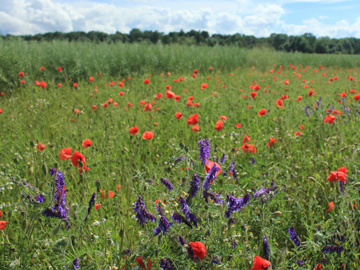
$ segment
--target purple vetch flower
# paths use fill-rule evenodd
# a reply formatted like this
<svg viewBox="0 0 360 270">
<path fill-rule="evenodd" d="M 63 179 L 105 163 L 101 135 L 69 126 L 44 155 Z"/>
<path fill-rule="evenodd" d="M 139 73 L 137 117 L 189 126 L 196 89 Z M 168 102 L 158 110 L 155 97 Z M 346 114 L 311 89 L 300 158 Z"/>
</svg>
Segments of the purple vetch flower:
<svg viewBox="0 0 360 270">
<path fill-rule="evenodd" d="M 180 162 L 184 160 L 185 158 L 185 156 L 181 156 L 177 158 L 174 162 L 175 165 Z"/>
<path fill-rule="evenodd" d="M 184 223 L 191 228 L 192 228 L 192 226 L 190 222 L 183 216 L 176 212 L 175 211 L 171 217 L 173 221 L 174 220 L 177 223 Z"/>
<path fill-rule="evenodd" d="M 222 156 L 218 161 L 218 164 L 219 162 L 222 166 L 226 160 L 226 155 L 224 152 Z"/>
<path fill-rule="evenodd" d="M 206 189 L 203 191 L 203 195 L 206 203 L 208 203 L 208 198 L 212 199 L 215 202 L 213 203 L 219 204 L 223 202 L 220 198 L 220 195 L 216 193 Z"/>
<path fill-rule="evenodd" d="M 190 183 L 190 187 L 189 192 L 188 192 L 191 197 L 195 197 L 197 193 L 200 188 L 200 180 L 198 175 L 194 173 L 192 179 Z"/>
<path fill-rule="evenodd" d="M 339 183 L 339 189 L 342 194 L 344 194 L 345 190 L 344 189 L 344 185 L 342 181 L 338 181 Z"/>
<path fill-rule="evenodd" d="M 184 238 L 184 236 L 183 238 L 180 234 L 178 237 L 178 239 L 179 243 L 183 246 L 188 244 Z"/>
<path fill-rule="evenodd" d="M 244 208 L 250 200 L 252 198 L 248 192 L 243 198 L 236 198 L 229 194 L 227 196 L 226 201 L 228 202 L 227 209 L 225 212 L 225 218 L 229 219 L 232 213 L 240 211 L 240 209 Z"/>
<path fill-rule="evenodd" d="M 270 249 L 266 238 L 264 235 L 263 240 L 263 244 L 264 258 L 267 260 L 269 260 Z"/>
<path fill-rule="evenodd" d="M 35 199 L 38 205 L 39 202 L 40 203 L 44 202 L 45 200 L 44 196 L 41 194 L 36 197 L 35 198 Z"/>
<path fill-rule="evenodd" d="M 161 203 L 159 202 L 157 203 L 156 204 L 155 209 L 158 214 L 162 216 L 165 216 L 165 214 L 162 208 L 161 207 Z"/>
<path fill-rule="evenodd" d="M 305 112 L 308 117 L 310 117 L 310 115 L 308 111 L 310 109 L 312 114 L 313 113 L 314 113 L 312 108 L 310 106 L 306 106 L 305 108 Z"/>
<path fill-rule="evenodd" d="M 81 261 L 79 260 L 81 259 L 75 258 L 72 263 L 74 267 L 74 268 L 79 269 L 79 264 L 77 264 Z"/>
<path fill-rule="evenodd" d="M 272 192 L 273 192 L 272 194 L 277 194 L 279 190 L 277 184 L 276 186 L 273 180 L 272 183 L 268 188 L 264 188 L 262 187 L 254 193 L 254 197 L 256 198 L 260 198 L 260 199 L 262 203 L 266 203 L 268 199 L 267 195 L 269 195 L 271 191 Z"/>
<path fill-rule="evenodd" d="M 172 191 L 174 187 L 173 184 L 169 182 L 167 178 L 165 178 L 161 177 L 160 179 L 161 183 L 163 183 L 170 192 Z"/>
<path fill-rule="evenodd" d="M 199 157 L 201 160 L 201 165 L 205 165 L 206 159 L 208 159 L 210 156 L 210 149 L 212 149 L 212 145 L 211 145 L 209 140 L 205 139 L 202 139 L 197 142 L 197 143 L 199 147 L 200 154 Z"/>
<path fill-rule="evenodd" d="M 160 267 L 164 270 L 172 270 L 176 269 L 171 259 L 167 258 L 166 259 L 162 258 L 160 260 Z"/>
<path fill-rule="evenodd" d="M 222 262 L 219 261 L 219 256 L 217 255 L 216 254 L 212 260 L 212 263 L 218 265 Z"/>
<path fill-rule="evenodd" d="M 161 216 L 160 219 L 158 228 L 157 226 L 154 231 L 156 237 L 162 230 L 164 236 L 168 231 L 169 229 L 171 224 L 169 222 L 165 216 Z"/>
<path fill-rule="evenodd" d="M 156 217 L 150 213 L 146 211 L 146 205 L 144 202 L 143 198 L 140 196 L 138 196 L 138 199 L 135 203 L 134 212 L 135 210 L 137 221 L 143 226 L 146 222 L 147 224 L 147 220 L 154 222 L 156 221 Z"/>
<path fill-rule="evenodd" d="M 301 243 L 300 239 L 297 235 L 294 227 L 292 225 L 292 227 L 288 229 L 289 236 L 296 246 L 300 249 Z"/>
<path fill-rule="evenodd" d="M 65 180 L 64 182 L 64 180 L 65 176 L 59 171 L 55 169 L 50 169 L 50 175 L 53 176 L 55 175 L 55 183 L 54 198 L 53 202 L 54 202 L 53 206 L 51 209 L 47 209 L 42 212 L 43 215 L 50 217 L 56 217 L 63 220 L 67 223 L 68 229 L 70 226 L 68 222 L 69 220 L 68 215 L 70 210 L 69 209 L 66 205 Z"/>
<path fill-rule="evenodd" d="M 304 264 L 304 261 L 298 260 L 294 263 L 298 264 L 296 265 L 300 267 Z"/>
<path fill-rule="evenodd" d="M 322 249 L 323 254 L 324 253 L 330 253 L 337 252 L 338 254 L 342 252 L 344 250 L 343 246 L 328 245 L 326 246 Z"/>
<path fill-rule="evenodd" d="M 183 213 L 186 217 L 186 218 L 190 219 L 191 223 L 192 221 L 197 228 L 197 219 L 195 215 L 191 213 L 189 208 L 187 204 L 185 199 L 182 197 L 180 197 L 178 201 L 178 202 L 181 206 Z"/>
<path fill-rule="evenodd" d="M 329 108 L 328 114 L 330 114 L 334 109 L 335 111 L 335 107 L 330 107 L 332 108 Z"/>
<path fill-rule="evenodd" d="M 235 249 L 238 245 L 234 238 L 232 238 L 231 243 L 232 248 Z"/>
<path fill-rule="evenodd" d="M 321 96 L 317 102 L 317 109 L 321 104 L 322 98 Z"/>
<path fill-rule="evenodd" d="M 95 204 L 95 202 L 96 192 L 94 193 L 93 194 L 89 202 L 89 204 L 86 217 L 85 218 L 85 223 L 87 220 L 88 216 L 90 213 L 92 208 Z"/>
<path fill-rule="evenodd" d="M 230 165 L 226 171 L 221 175 L 223 176 L 227 176 L 228 173 L 229 175 L 229 173 L 234 171 L 235 163 L 234 161 L 231 161 Z"/>
<path fill-rule="evenodd" d="M 210 189 L 210 185 L 212 181 L 216 178 L 216 174 L 219 169 L 216 165 L 215 162 L 214 164 L 209 171 L 207 175 L 203 184 L 203 189 L 207 190 Z"/>
</svg>

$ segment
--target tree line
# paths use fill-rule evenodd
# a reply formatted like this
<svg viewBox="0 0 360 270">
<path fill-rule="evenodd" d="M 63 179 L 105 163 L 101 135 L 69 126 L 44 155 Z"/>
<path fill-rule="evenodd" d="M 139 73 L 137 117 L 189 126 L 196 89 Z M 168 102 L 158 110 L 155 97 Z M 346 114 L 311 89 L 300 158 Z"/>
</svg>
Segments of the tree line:
<svg viewBox="0 0 360 270">
<path fill-rule="evenodd" d="M 85 32 L 71 32 L 67 33 L 57 32 L 51 32 L 42 34 L 17 36 L 9 35 L 0 35 L 0 38 L 4 40 L 22 39 L 26 41 L 41 41 L 64 40 L 71 42 L 93 42 L 98 43 L 102 42 L 111 43 L 136 43 L 140 42 L 152 44 L 160 43 L 164 45 L 175 44 L 197 45 L 218 46 L 235 46 L 244 48 L 265 47 L 273 48 L 278 51 L 311 53 L 330 54 L 360 54 L 360 39 L 354 38 L 345 38 L 337 39 L 326 37 L 317 37 L 310 33 L 306 33 L 299 36 L 295 36 L 284 34 L 272 34 L 268 37 L 258 37 L 236 33 L 231 35 L 215 34 L 211 35 L 206 31 L 200 31 L 192 30 L 185 33 L 182 29 L 178 32 L 170 32 L 166 34 L 156 31 L 145 31 L 135 28 L 130 31 L 129 34 L 117 32 L 113 34 L 109 34 L 95 31 Z"/>
</svg>

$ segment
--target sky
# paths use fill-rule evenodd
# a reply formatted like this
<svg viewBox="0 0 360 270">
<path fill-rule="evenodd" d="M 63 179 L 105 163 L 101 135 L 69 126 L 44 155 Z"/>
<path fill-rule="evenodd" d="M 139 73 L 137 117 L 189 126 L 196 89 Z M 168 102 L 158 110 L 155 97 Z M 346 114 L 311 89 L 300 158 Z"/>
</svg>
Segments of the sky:
<svg viewBox="0 0 360 270">
<path fill-rule="evenodd" d="M 233 34 L 237 33 L 259 37 L 268 37 L 272 33 L 282 33 L 290 35 L 300 35 L 306 33 L 311 33 L 318 37 L 327 36 L 332 38 L 355 37 L 360 38 L 360 0 L 279 0 L 275 1 L 263 0 L 227 0 L 223 1 L 215 0 L 200 0 L 194 1 L 184 0 L 44 0 L 0 0 L 0 34 L 25 35 L 59 31 L 60 32 L 83 31 L 99 31 L 111 34 L 116 32 L 127 33 L 134 28 L 163 32 L 196 30 L 207 31 L 211 34 Z"/>
</svg>

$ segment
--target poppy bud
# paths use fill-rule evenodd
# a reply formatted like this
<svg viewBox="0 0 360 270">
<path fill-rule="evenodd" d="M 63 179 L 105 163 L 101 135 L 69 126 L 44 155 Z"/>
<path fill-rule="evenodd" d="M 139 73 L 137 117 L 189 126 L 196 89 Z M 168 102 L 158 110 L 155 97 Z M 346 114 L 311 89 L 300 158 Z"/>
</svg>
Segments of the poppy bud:
<svg viewBox="0 0 360 270">
<path fill-rule="evenodd" d="M 185 152 L 188 152 L 189 151 L 189 147 L 187 146 L 184 147 Z"/>
<path fill-rule="evenodd" d="M 100 192 L 100 187 L 101 181 L 99 180 L 97 180 L 96 183 L 97 192 Z"/>
<path fill-rule="evenodd" d="M 185 146 L 183 142 L 182 141 L 179 145 L 181 149 L 184 149 Z"/>
</svg>

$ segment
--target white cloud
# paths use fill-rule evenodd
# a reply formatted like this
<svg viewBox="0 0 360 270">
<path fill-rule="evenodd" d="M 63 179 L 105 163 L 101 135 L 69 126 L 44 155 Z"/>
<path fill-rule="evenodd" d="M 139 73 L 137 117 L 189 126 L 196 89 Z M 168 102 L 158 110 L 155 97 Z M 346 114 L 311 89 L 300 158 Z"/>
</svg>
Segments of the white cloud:
<svg viewBox="0 0 360 270">
<path fill-rule="evenodd" d="M 344 20 L 330 24 L 325 24 L 315 19 L 304 21 L 297 24 L 286 24 L 283 18 L 286 12 L 282 5 L 290 0 L 280 0 L 277 5 L 265 0 L 241 0 L 224 2 L 212 1 L 202 2 L 204 1 L 191 2 L 187 0 L 180 2 L 165 2 L 165 0 L 125 0 L 121 1 L 113 0 L 109 3 L 100 3 L 93 0 L 64 1 L 56 0 L 0 0 L 0 32 L 4 34 L 33 34 L 58 31 L 64 32 L 77 31 L 100 31 L 109 33 L 120 32 L 127 33 L 134 28 L 139 28 L 143 30 L 157 30 L 161 32 L 179 31 L 181 29 L 188 31 L 192 29 L 199 30 L 206 30 L 211 34 L 215 33 L 230 34 L 238 33 L 258 36 L 268 36 L 272 33 L 281 32 L 294 35 L 310 32 L 318 36 L 327 36 L 336 37 L 353 36 L 360 37 L 360 17 L 354 24 Z M 299 2 L 338 2 L 344 0 L 295 0 Z"/>
</svg>

